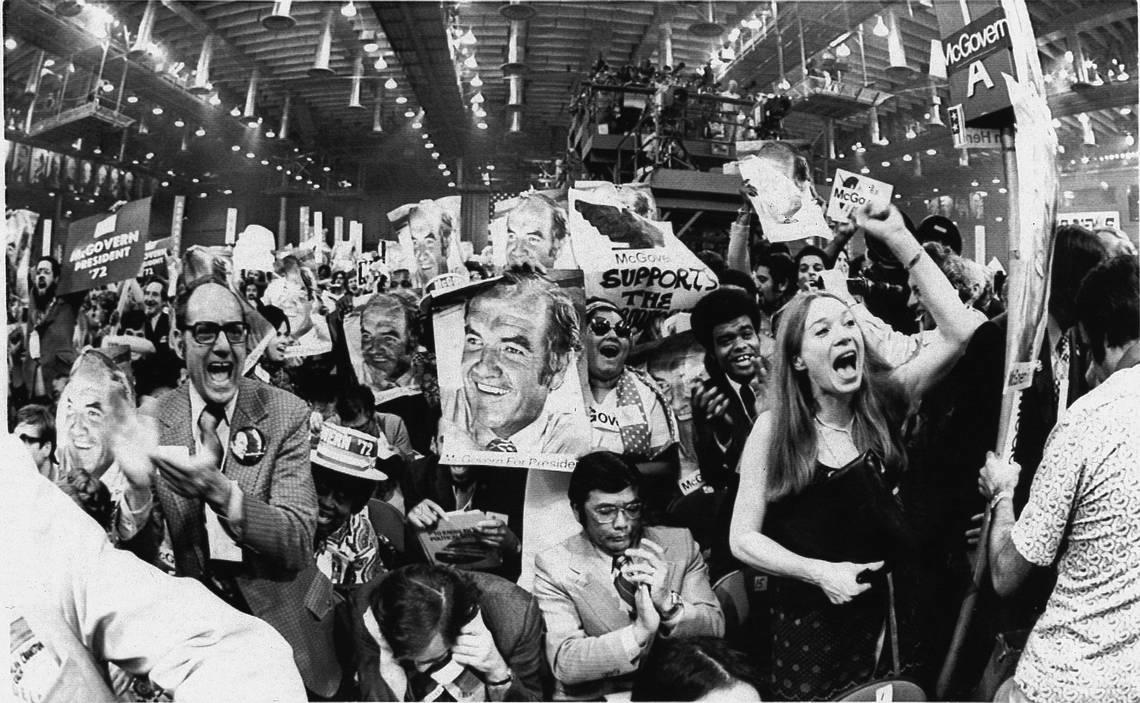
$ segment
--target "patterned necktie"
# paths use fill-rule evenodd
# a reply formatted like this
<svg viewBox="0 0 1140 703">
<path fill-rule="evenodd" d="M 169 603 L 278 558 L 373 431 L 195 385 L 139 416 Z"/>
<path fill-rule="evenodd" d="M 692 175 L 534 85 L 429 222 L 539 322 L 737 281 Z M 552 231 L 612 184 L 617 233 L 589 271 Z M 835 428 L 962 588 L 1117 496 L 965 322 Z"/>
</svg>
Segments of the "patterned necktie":
<svg viewBox="0 0 1140 703">
<path fill-rule="evenodd" d="M 224 415 L 224 406 L 208 403 L 198 419 L 198 427 L 201 435 L 203 451 L 211 453 L 220 466 L 223 454 L 221 442 L 217 429 Z"/>
<path fill-rule="evenodd" d="M 629 581 L 622 573 L 622 566 L 629 561 L 629 557 L 625 555 L 613 556 L 612 567 L 614 574 L 614 584 L 618 594 L 622 600 L 631 610 L 630 614 L 631 618 L 635 617 L 636 609 L 636 585 Z"/>
<path fill-rule="evenodd" d="M 746 382 L 740 387 L 740 396 L 749 419 L 754 421 L 756 412 L 756 398 L 755 393 L 752 389 L 750 383 Z"/>
<path fill-rule="evenodd" d="M 499 438 L 495 438 L 489 441 L 486 448 L 491 451 L 516 453 L 518 451 L 515 445 L 509 440 Z"/>
<path fill-rule="evenodd" d="M 1056 352 L 1053 358 L 1053 378 L 1054 402 L 1060 404 L 1067 404 L 1067 398 L 1061 398 L 1062 383 L 1063 379 L 1067 379 L 1069 374 L 1070 351 L 1069 340 L 1067 334 L 1062 334 L 1059 339 L 1056 346 Z"/>
</svg>

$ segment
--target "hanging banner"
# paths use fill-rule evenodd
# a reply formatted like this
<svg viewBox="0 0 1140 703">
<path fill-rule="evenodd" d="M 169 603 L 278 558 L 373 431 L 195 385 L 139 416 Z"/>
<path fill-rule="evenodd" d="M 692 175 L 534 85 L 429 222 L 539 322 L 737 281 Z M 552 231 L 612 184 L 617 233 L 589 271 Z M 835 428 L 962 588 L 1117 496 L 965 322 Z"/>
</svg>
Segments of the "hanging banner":
<svg viewBox="0 0 1140 703">
<path fill-rule="evenodd" d="M 325 242 L 324 231 L 324 227 L 323 212 L 319 211 L 313 211 L 313 225 L 310 233 L 311 245 L 315 247 Z"/>
<path fill-rule="evenodd" d="M 60 294 L 88 290 L 94 287 L 136 277 L 142 267 L 149 226 L 151 198 L 129 202 L 115 213 L 88 217 L 71 224 L 63 252 Z"/>
<path fill-rule="evenodd" d="M 177 194 L 174 198 L 171 228 L 170 243 L 169 247 L 172 254 L 180 257 L 182 248 L 181 243 L 186 200 L 185 196 Z"/>
<path fill-rule="evenodd" d="M 999 126 L 1008 122 L 1011 104 L 1010 95 L 1001 74 L 1015 75 L 1009 29 L 1004 10 L 999 7 L 943 38 L 942 44 L 952 105 L 961 104 L 963 111 L 964 125 L 977 126 Z"/>
<path fill-rule="evenodd" d="M 604 197 L 571 188 L 569 195 L 568 224 L 571 248 L 560 257 L 557 267 L 577 266 L 584 272 L 586 297 L 599 297 L 610 301 L 622 309 L 623 318 L 634 327 L 643 327 L 652 319 L 678 311 L 690 309 L 702 297 L 719 286 L 717 278 L 700 259 L 673 235 L 671 223 L 651 221 L 626 208 L 607 203 Z"/>
<path fill-rule="evenodd" d="M 824 218 L 823 212 L 810 190 L 810 180 L 799 185 L 779 168 L 770 158 L 752 157 L 737 163 L 742 181 L 756 189 L 756 195 L 748 196 L 766 237 L 770 242 L 786 242 L 816 237 L 831 238 L 832 232 Z"/>
<path fill-rule="evenodd" d="M 43 221 L 42 240 L 42 244 L 41 251 L 43 256 L 50 256 L 53 230 L 53 223 L 51 219 L 46 219 Z"/>
<path fill-rule="evenodd" d="M 354 253 L 358 255 L 363 253 L 363 223 L 353 220 L 349 224 L 349 240 L 352 246 Z"/>
<path fill-rule="evenodd" d="M 560 272 L 551 275 L 558 281 L 539 275 L 516 277 L 510 275 L 451 290 L 436 300 L 433 318 L 442 413 L 440 427 L 441 463 L 572 471 L 577 458 L 591 450 L 591 433 L 586 407 L 586 361 L 580 345 L 584 297 L 580 272 Z"/>
</svg>

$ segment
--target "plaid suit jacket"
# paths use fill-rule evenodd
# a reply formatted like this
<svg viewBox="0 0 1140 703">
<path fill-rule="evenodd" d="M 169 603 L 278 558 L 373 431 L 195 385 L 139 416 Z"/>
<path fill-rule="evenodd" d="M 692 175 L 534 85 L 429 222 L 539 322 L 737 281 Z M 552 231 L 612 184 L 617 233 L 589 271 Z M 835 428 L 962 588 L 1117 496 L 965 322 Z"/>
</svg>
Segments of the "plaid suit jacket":
<svg viewBox="0 0 1140 703">
<path fill-rule="evenodd" d="M 242 566 L 236 581 L 253 614 L 275 627 L 292 646 L 295 660 L 307 688 L 328 697 L 336 691 L 341 676 L 333 644 L 333 609 L 336 602 L 332 585 L 317 569 L 313 558 L 317 503 L 309 460 L 309 413 L 303 402 L 294 395 L 254 380 L 241 378 L 230 431 L 254 426 L 266 437 L 266 453 L 258 463 L 246 467 L 227 454 L 222 472 L 238 483 L 243 493 Z M 209 558 L 204 501 L 180 496 L 161 475 L 154 484 L 170 532 L 178 575 L 196 577 L 203 575 Z M 154 413 L 159 423 L 160 444 L 187 446 L 193 454 L 196 417 L 192 419 L 188 386 L 184 385 L 159 397 Z"/>
</svg>

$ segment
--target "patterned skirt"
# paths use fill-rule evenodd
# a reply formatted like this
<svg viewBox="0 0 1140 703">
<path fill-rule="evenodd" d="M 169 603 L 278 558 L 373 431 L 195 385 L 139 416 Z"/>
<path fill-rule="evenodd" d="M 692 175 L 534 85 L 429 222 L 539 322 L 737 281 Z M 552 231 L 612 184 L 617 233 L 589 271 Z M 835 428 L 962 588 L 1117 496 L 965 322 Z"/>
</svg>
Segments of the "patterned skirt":
<svg viewBox="0 0 1140 703">
<path fill-rule="evenodd" d="M 796 599 L 782 599 L 778 589 L 772 605 L 772 696 L 778 700 L 822 700 L 831 698 L 854 685 L 864 683 L 875 677 L 877 644 L 886 618 L 886 601 L 873 590 L 854 602 L 839 606 L 814 602 L 806 604 Z"/>
</svg>

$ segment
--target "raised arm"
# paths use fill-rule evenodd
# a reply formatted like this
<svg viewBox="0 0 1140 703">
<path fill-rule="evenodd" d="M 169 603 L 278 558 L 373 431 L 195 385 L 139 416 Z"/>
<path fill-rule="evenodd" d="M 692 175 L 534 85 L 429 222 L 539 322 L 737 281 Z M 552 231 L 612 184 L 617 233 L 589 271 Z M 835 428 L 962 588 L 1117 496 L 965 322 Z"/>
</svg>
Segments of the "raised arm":
<svg viewBox="0 0 1140 703">
<path fill-rule="evenodd" d="M 984 316 L 974 314 L 961 300 L 957 292 L 940 269 L 906 228 L 900 212 L 891 205 L 885 210 L 875 210 L 868 204 L 855 211 L 852 216 L 855 224 L 871 236 L 883 242 L 909 272 L 911 282 L 920 292 L 924 305 L 936 324 L 938 333 L 934 341 L 911 361 L 898 367 L 891 373 L 892 377 L 904 387 L 910 398 L 918 398 L 950 369 L 964 351 L 973 333 L 985 320 Z"/>
<path fill-rule="evenodd" d="M 785 548 L 761 532 L 767 506 L 767 465 L 770 443 L 773 439 L 771 426 L 773 414 L 766 412 L 758 417 L 742 453 L 740 464 L 740 485 L 735 504 L 730 529 L 730 548 L 735 557 L 747 564 L 766 573 L 798 580 L 821 588 L 833 604 L 845 603 L 869 588 L 869 584 L 855 582 L 860 571 L 882 567 L 882 562 L 871 564 L 835 563 L 803 557 Z"/>
</svg>

